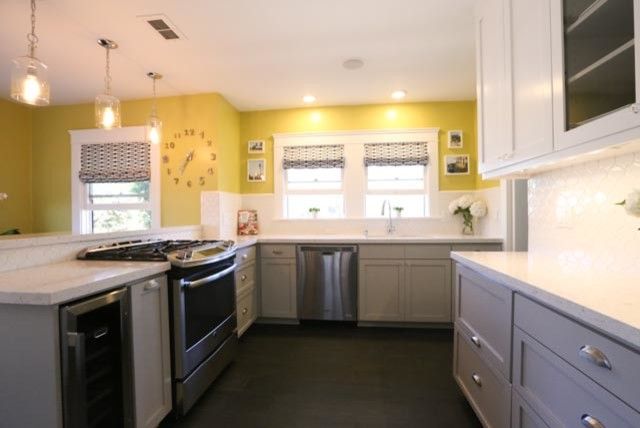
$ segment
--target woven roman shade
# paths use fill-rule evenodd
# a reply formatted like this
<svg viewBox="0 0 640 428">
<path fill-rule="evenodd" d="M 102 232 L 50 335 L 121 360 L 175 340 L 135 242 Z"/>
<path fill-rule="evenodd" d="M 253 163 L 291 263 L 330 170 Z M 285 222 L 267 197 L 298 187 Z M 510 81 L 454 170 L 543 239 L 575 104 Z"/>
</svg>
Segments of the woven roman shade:
<svg viewBox="0 0 640 428">
<path fill-rule="evenodd" d="M 304 169 L 327 168 L 344 168 L 344 145 L 316 145 L 314 146 L 290 146 L 284 147 L 283 169 Z"/>
<path fill-rule="evenodd" d="M 421 165 L 425 166 L 429 163 L 428 146 L 426 142 L 402 142 L 400 143 L 379 143 L 365 144 L 365 155 L 364 162 L 365 166 L 398 166 Z"/>
<path fill-rule="evenodd" d="M 143 181 L 150 180 L 150 144 L 145 142 L 125 142 L 117 143 L 85 144 L 81 146 L 81 166 L 79 174 L 80 181 L 84 183 L 129 182 Z"/>
</svg>

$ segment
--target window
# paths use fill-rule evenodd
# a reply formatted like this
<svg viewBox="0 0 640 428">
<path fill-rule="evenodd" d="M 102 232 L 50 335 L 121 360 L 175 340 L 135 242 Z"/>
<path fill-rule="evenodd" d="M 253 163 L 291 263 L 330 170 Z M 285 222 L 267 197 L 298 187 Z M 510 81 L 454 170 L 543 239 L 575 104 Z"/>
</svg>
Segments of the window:
<svg viewBox="0 0 640 428">
<path fill-rule="evenodd" d="M 85 184 L 88 198 L 85 208 L 89 212 L 88 225 L 91 233 L 100 233 L 149 229 L 151 227 L 150 180 L 134 182 L 91 183 Z"/>
<path fill-rule="evenodd" d="M 284 170 L 285 187 L 284 206 L 284 213 L 286 218 L 339 218 L 344 217 L 343 172 L 344 158 L 342 145 L 322 146 L 294 147 L 285 149 Z"/>
<path fill-rule="evenodd" d="M 94 130 L 70 131 L 72 139 L 72 224 L 74 233 L 100 233 L 141 230 L 159 227 L 160 200 L 159 202 L 159 147 L 146 143 L 144 127 L 128 127 L 108 131 Z"/>
<path fill-rule="evenodd" d="M 365 203 L 365 216 L 369 218 L 382 217 L 382 204 L 387 199 L 393 208 L 402 207 L 402 216 L 409 217 L 424 217 L 428 211 L 427 198 L 425 183 L 426 167 L 422 165 L 410 165 L 406 166 L 366 166 L 367 182 L 367 193 Z"/>
<path fill-rule="evenodd" d="M 288 219 L 310 218 L 315 217 L 308 209 L 318 208 L 317 218 L 345 218 L 350 219 L 381 218 L 381 208 L 384 201 L 388 199 L 392 207 L 402 207 L 402 217 L 425 217 L 438 212 L 437 202 L 438 178 L 438 128 L 423 129 L 355 131 L 343 131 L 322 133 L 274 134 L 274 171 L 276 200 L 281 201 L 276 207 L 276 216 Z"/>
</svg>

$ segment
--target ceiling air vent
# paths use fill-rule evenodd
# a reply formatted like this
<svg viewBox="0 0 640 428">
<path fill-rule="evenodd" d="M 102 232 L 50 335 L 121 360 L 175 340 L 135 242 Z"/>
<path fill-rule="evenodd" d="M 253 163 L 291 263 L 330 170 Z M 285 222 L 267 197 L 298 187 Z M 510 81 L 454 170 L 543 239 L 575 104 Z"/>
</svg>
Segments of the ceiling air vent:
<svg viewBox="0 0 640 428">
<path fill-rule="evenodd" d="M 154 15 L 147 15 L 137 17 L 143 19 L 156 31 L 166 40 L 173 40 L 178 39 L 185 38 L 183 33 L 177 29 L 177 27 L 163 14 L 158 14 Z"/>
</svg>

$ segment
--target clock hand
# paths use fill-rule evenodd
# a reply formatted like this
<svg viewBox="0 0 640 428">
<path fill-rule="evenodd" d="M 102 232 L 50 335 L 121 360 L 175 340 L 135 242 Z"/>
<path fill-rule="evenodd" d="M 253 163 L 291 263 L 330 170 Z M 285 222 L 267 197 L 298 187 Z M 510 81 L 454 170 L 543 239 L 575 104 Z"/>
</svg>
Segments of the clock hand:
<svg viewBox="0 0 640 428">
<path fill-rule="evenodd" d="M 189 151 L 182 164 L 179 168 L 179 169 L 181 176 L 184 172 L 189 163 L 193 160 L 194 154 L 194 150 L 192 149 L 193 150 Z"/>
</svg>

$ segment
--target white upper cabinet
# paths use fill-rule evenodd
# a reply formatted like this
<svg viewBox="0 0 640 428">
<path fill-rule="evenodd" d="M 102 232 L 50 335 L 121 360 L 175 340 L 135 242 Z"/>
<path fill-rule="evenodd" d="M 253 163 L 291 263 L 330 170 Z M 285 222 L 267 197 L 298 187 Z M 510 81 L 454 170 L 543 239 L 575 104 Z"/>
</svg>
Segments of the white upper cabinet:
<svg viewBox="0 0 640 428">
<path fill-rule="evenodd" d="M 640 0 L 480 0 L 476 16 L 477 44 L 477 72 L 479 171 L 487 177 L 504 177 L 596 150 L 640 139 L 640 54 L 636 35 L 640 26 Z"/>
<path fill-rule="evenodd" d="M 479 168 L 481 173 L 499 167 L 504 159 L 512 153 L 513 147 L 507 139 L 505 125 L 506 101 L 506 75 L 505 52 L 504 0 L 483 0 L 478 3 L 476 18 L 476 50 L 477 88 L 478 141 L 480 163 Z"/>
<path fill-rule="evenodd" d="M 552 5 L 552 52 L 554 83 L 554 98 L 556 150 L 604 139 L 603 145 L 620 143 L 639 136 L 640 118 L 637 103 L 639 99 L 638 76 L 639 53 L 636 38 L 640 2 L 636 0 L 553 0 Z"/>
<path fill-rule="evenodd" d="M 505 159 L 505 164 L 530 159 L 553 151 L 552 69 L 551 58 L 549 53 L 551 34 L 550 0 L 512 0 L 506 5 L 507 51 L 506 61 L 509 85 L 507 93 L 508 106 L 507 119 L 507 138 L 512 141 L 513 151 L 509 159 Z"/>
</svg>

